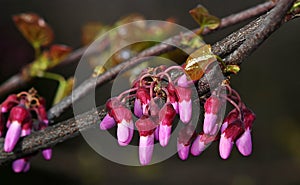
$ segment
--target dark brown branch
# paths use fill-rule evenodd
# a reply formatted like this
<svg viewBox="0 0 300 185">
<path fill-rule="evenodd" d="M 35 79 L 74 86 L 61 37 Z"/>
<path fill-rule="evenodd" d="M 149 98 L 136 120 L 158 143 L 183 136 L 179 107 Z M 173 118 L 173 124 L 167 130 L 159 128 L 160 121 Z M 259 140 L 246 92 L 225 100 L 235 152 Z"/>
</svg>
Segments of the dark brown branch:
<svg viewBox="0 0 300 185">
<path fill-rule="evenodd" d="M 246 10 L 240 12 L 221 19 L 221 23 L 218 29 L 216 30 L 219 30 L 230 26 L 254 17 L 261 15 L 275 6 L 275 4 L 273 1 L 269 1 L 267 2 L 266 2 Z M 27 84 L 31 79 L 30 77 L 25 77 L 20 73 L 15 75 L 10 78 L 0 86 L 0 96 L 6 95 L 7 94 Z M 83 47 L 78 49 L 73 52 L 57 66 L 55 68 L 60 66 L 64 66 L 70 63 L 72 63 L 78 61 L 81 57 L 87 48 Z M 208 29 L 205 29 L 203 33 L 204 34 L 208 34 L 212 31 Z"/>
<path fill-rule="evenodd" d="M 264 24 L 260 24 L 258 28 L 250 34 L 247 34 L 244 42 L 231 54 L 227 57 L 226 56 L 225 62 L 232 64 L 235 64 L 240 65 L 244 59 L 248 57 L 252 52 L 256 50 L 258 46 L 262 43 L 285 21 L 284 19 L 288 11 L 289 11 L 293 4 L 294 0 L 282 0 L 278 2 L 277 6 L 268 13 L 265 18 L 261 20 Z"/>
<path fill-rule="evenodd" d="M 3 139 L 0 140 L 0 164 L 4 164 L 4 163 L 12 160 L 35 152 L 44 148 L 52 147 L 53 146 L 60 142 L 62 142 L 79 134 L 79 130 L 83 130 L 94 124 L 98 124 L 100 120 L 98 118 L 102 119 L 105 114 L 105 110 L 99 109 L 99 111 L 95 110 L 92 110 L 77 116 L 76 119 L 77 121 L 73 118 L 56 124 L 56 125 L 51 126 L 42 131 L 36 132 L 29 136 L 25 137 L 22 141 L 18 143 L 13 153 L 5 153 L 3 150 Z M 257 28 L 264 28 L 266 24 L 263 22 L 266 20 L 271 20 L 268 16 L 274 16 L 274 14 L 278 14 L 278 15 L 286 13 L 288 7 L 292 4 L 293 0 L 281 0 L 278 6 L 279 8 L 274 8 L 271 12 L 266 15 L 261 16 L 260 18 L 254 21 L 257 25 Z M 217 50 L 222 50 L 223 47 L 227 47 L 228 42 L 223 42 L 224 45 L 221 45 L 220 42 L 212 46 Z M 237 36 L 235 38 L 231 35 L 223 40 L 232 39 L 240 39 L 239 35 L 233 34 Z M 238 31 L 243 30 L 247 30 L 246 28 L 250 29 L 249 25 L 253 24 L 253 22 Z M 275 20 L 276 22 L 283 20 L 284 16 L 279 16 L 279 20 Z M 271 27 L 277 24 L 267 24 Z M 266 38 L 264 37 L 257 37 L 263 40 Z M 286 12 L 282 12 L 284 11 L 279 7 L 282 7 Z M 273 31 L 279 27 L 275 26 Z M 205 91 L 199 91 L 200 94 Z M 155 54 L 154 50 L 151 52 Z M 286 5 L 282 6 L 282 3 Z M 263 31 L 262 34 L 266 34 Z M 269 34 L 266 36 L 270 36 Z"/>
</svg>

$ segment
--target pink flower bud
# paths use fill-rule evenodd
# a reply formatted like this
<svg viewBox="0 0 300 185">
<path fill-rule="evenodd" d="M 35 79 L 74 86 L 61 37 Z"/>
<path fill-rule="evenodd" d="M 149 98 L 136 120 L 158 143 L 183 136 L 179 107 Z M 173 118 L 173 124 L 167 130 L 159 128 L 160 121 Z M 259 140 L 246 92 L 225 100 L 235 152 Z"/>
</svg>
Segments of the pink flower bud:
<svg viewBox="0 0 300 185">
<path fill-rule="evenodd" d="M 217 96 L 211 95 L 206 101 L 204 105 L 205 112 L 204 117 L 203 130 L 205 134 L 214 135 L 215 135 L 217 130 L 218 130 L 218 113 L 221 106 L 221 102 L 219 98 Z"/>
<path fill-rule="evenodd" d="M 141 165 L 146 165 L 150 163 L 151 162 L 154 146 L 154 135 L 152 132 L 152 134 L 145 136 L 140 136 L 139 145 L 139 158 Z"/>
<path fill-rule="evenodd" d="M 4 143 L 4 151 L 7 152 L 12 152 L 12 151 L 14 148 L 21 135 L 21 124 L 19 122 L 15 121 L 13 121 L 10 125 L 10 126 L 6 134 L 5 140 Z"/>
<path fill-rule="evenodd" d="M 191 93 L 191 89 L 189 88 L 180 87 L 176 87 L 176 92 L 178 99 L 178 105 L 180 120 L 184 123 L 186 124 L 189 123 L 192 117 L 192 108 Z"/>
<path fill-rule="evenodd" d="M 245 131 L 236 141 L 236 145 L 240 153 L 245 156 L 249 156 L 252 152 L 252 142 L 251 131 L 249 127 L 248 128 L 247 127 Z"/>
<path fill-rule="evenodd" d="M 27 167 L 29 163 L 27 159 L 28 158 L 21 158 L 19 159 L 18 159 L 14 161 L 13 160 L 12 167 L 12 168 L 15 173 L 26 172 L 30 169 Z M 27 168 L 29 169 L 26 169 Z"/>
<path fill-rule="evenodd" d="M 185 145 L 181 143 L 177 142 L 177 147 L 178 155 L 181 160 L 186 160 L 188 158 L 190 149 L 190 145 Z"/>
<path fill-rule="evenodd" d="M 122 106 L 120 106 L 120 107 L 112 109 L 111 112 L 111 114 L 114 119 L 117 123 L 117 136 L 119 144 L 119 145 L 124 146 L 128 145 L 132 139 L 134 126 L 133 125 L 132 115 L 130 110 Z"/>
<path fill-rule="evenodd" d="M 176 115 L 176 113 L 173 107 L 170 103 L 166 103 L 160 111 L 159 114 L 159 120 L 160 124 L 159 133 L 159 137 L 160 145 L 164 147 L 168 144 L 169 140 L 171 135 L 172 123 Z"/>
<path fill-rule="evenodd" d="M 243 115 L 243 119 L 245 130 L 243 134 L 236 140 L 236 145 L 240 153 L 245 156 L 249 156 L 252 152 L 252 141 L 251 130 L 253 123 L 256 118 L 255 114 L 249 109 L 244 105 L 242 109 Z"/>
<path fill-rule="evenodd" d="M 13 107 L 17 105 L 19 102 L 18 98 L 16 94 L 11 94 L 13 95 L 9 95 L 4 101 L 1 105 L 1 111 L 2 113 L 6 113 L 10 111 Z"/>
<path fill-rule="evenodd" d="M 142 165 L 146 165 L 150 163 L 152 156 L 154 145 L 154 132 L 157 126 L 152 120 L 151 118 L 144 116 L 142 117 L 136 121 L 136 126 L 138 130 L 140 135 L 139 148 L 139 156 L 140 162 Z"/>
<path fill-rule="evenodd" d="M 10 112 L 9 119 L 11 123 L 7 132 L 5 139 L 4 146 L 4 150 L 7 152 L 11 152 L 15 146 L 18 140 L 21 135 L 22 127 L 26 122 L 27 125 L 30 121 L 31 123 L 31 116 L 28 110 L 25 108 L 21 106 L 15 106 L 17 107 L 13 107 Z"/>
<path fill-rule="evenodd" d="M 188 158 L 190 146 L 191 145 L 191 141 L 195 138 L 195 129 L 192 125 L 188 125 L 181 129 L 180 131 L 177 140 L 177 148 L 178 154 L 180 159 L 185 160 Z"/>
<path fill-rule="evenodd" d="M 225 129 L 221 135 L 219 146 L 219 151 L 221 158 L 226 159 L 228 158 L 230 154 L 235 140 L 243 133 L 243 129 L 241 120 L 237 120 L 232 123 Z"/>
<path fill-rule="evenodd" d="M 52 156 L 52 149 L 51 148 L 47 148 L 47 149 L 42 150 L 42 154 L 44 159 L 47 160 L 51 160 Z"/>
<path fill-rule="evenodd" d="M 210 135 L 203 134 L 199 134 L 195 140 L 194 141 L 191 148 L 191 154 L 195 156 L 197 156 L 201 154 L 208 146 L 208 145 L 212 143 L 211 142 L 215 140 L 215 137 Z"/>
<path fill-rule="evenodd" d="M 100 124 L 100 129 L 103 130 L 107 130 L 115 126 L 116 124 L 116 122 L 113 117 L 112 117 L 108 114 L 106 114 L 106 115 L 103 119 Z"/>
</svg>

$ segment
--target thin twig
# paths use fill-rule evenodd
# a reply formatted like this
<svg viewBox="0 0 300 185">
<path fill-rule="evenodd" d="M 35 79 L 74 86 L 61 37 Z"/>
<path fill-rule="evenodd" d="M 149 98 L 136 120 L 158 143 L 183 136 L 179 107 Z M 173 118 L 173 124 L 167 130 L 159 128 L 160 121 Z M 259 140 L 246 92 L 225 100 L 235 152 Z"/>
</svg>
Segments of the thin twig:
<svg viewBox="0 0 300 185">
<path fill-rule="evenodd" d="M 80 130 L 83 130 L 94 124 L 97 124 L 103 118 L 105 114 L 104 110 L 100 108 L 99 111 L 93 110 L 87 112 L 77 116 L 75 122 L 75 118 L 70 119 L 49 127 L 44 130 L 34 133 L 22 139 L 17 145 L 14 152 L 8 153 L 3 152 L 3 139 L 0 140 L 0 164 L 16 159 L 16 158 L 25 156 L 35 152 L 44 148 L 52 147 L 58 143 L 78 135 Z M 278 5 L 279 8 L 275 8 L 269 13 L 265 17 L 264 15 L 260 17 L 261 21 L 256 20 L 256 22 L 259 22 L 258 28 L 263 28 L 267 25 L 262 21 L 271 20 L 269 16 L 274 16 L 274 14 L 280 15 L 286 13 L 287 9 L 293 2 L 293 0 L 282 0 Z M 270 29 L 273 31 L 279 27 L 274 24 L 266 24 L 272 27 L 274 27 L 274 30 Z M 279 16 L 278 20 L 273 20 L 279 22 L 283 20 L 284 16 Z M 265 37 L 255 37 L 263 40 L 264 42 Z M 251 42 L 248 44 L 257 44 L 252 42 Z M 219 45 L 217 47 L 223 47 L 225 46 Z M 280 8 L 281 6 L 285 11 L 285 12 Z M 212 46 L 217 49 L 216 45 Z M 268 33 L 266 37 L 270 36 Z M 266 34 L 263 31 L 262 34 Z M 242 59 L 245 57 L 241 57 Z"/>
</svg>

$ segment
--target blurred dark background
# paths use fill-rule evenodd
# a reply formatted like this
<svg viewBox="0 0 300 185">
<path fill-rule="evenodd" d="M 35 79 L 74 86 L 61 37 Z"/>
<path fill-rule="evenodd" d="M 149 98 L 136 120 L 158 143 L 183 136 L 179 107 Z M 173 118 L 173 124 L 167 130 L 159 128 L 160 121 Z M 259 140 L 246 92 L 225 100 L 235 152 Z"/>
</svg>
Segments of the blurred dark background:
<svg viewBox="0 0 300 185">
<path fill-rule="evenodd" d="M 0 182 L 5 185 L 16 184 L 62 184 L 69 185 L 80 184 L 84 185 L 93 184 L 184 184 L 188 183 L 203 184 L 258 185 L 256 184 L 300 185 L 300 120 L 299 107 L 300 81 L 298 77 L 300 64 L 300 40 L 299 36 L 300 26 L 300 21 L 296 19 L 286 24 L 277 31 L 256 51 L 245 61 L 239 74 L 232 77 L 232 86 L 237 89 L 248 106 L 258 115 L 253 130 L 254 147 L 253 154 L 249 157 L 243 157 L 234 149 L 230 158 L 224 162 L 218 155 L 218 142 L 209 147 L 200 157 L 191 157 L 186 161 L 180 161 L 176 155 L 164 162 L 146 167 L 128 167 L 111 162 L 95 153 L 80 136 L 63 143 L 54 148 L 54 155 L 51 162 L 45 162 L 40 155 L 32 159 L 30 172 L 26 174 L 14 174 L 9 166 L 0 167 Z M 33 51 L 15 27 L 11 19 L 12 15 L 24 12 L 34 12 L 44 17 L 54 30 L 55 34 L 55 43 L 67 44 L 75 48 L 80 47 L 81 27 L 88 21 L 100 21 L 106 24 L 112 24 L 121 17 L 133 13 L 140 13 L 148 19 L 164 20 L 169 17 L 175 18 L 177 23 L 188 28 L 194 28 L 198 26 L 187 12 L 201 2 L 211 13 L 219 17 L 223 17 L 263 2 L 256 0 L 233 1 L 225 0 L 192 0 L 188 1 L 158 0 L 145 1 L 137 0 L 112 0 L 108 1 L 88 0 L 83 1 L 57 0 L 51 1 L 41 0 L 37 1 L 31 0 L 24 1 L 18 0 L 0 0 L 0 81 L 2 82 L 10 76 L 19 71 L 21 67 L 33 60 Z M 239 28 L 243 23 L 205 37 L 206 43 L 213 43 Z M 38 88 L 41 95 L 47 94 L 48 88 Z"/>
</svg>

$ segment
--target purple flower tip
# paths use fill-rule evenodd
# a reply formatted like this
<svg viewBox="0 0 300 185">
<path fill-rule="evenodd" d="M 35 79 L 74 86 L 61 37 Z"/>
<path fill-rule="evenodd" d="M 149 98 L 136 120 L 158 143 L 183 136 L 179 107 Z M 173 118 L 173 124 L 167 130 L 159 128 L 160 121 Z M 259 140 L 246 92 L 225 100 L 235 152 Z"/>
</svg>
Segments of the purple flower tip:
<svg viewBox="0 0 300 185">
<path fill-rule="evenodd" d="M 25 166 L 26 166 L 27 163 L 25 159 L 23 158 L 19 159 L 18 159 L 14 161 L 13 160 L 12 167 L 12 168 L 15 173 L 19 173 L 23 171 Z"/>
<path fill-rule="evenodd" d="M 139 145 L 139 158 L 141 165 L 148 165 L 150 162 L 151 161 L 154 147 L 154 134 L 149 134 L 151 135 L 144 136 L 140 136 Z"/>
<path fill-rule="evenodd" d="M 159 130 L 159 139 L 160 145 L 164 147 L 167 146 L 168 143 L 170 139 L 171 133 L 171 131 L 172 127 L 167 125 L 160 125 Z"/>
<path fill-rule="evenodd" d="M 141 101 L 139 99 L 135 99 L 134 106 L 134 113 L 139 119 L 143 114 L 143 108 L 141 104 Z"/>
<path fill-rule="evenodd" d="M 219 153 L 222 159 L 227 159 L 229 156 L 231 152 L 233 146 L 233 142 L 231 138 L 227 138 L 225 135 L 225 132 L 221 134 L 221 136 L 219 146 Z"/>
<path fill-rule="evenodd" d="M 184 100 L 180 102 L 179 103 L 179 110 L 180 120 L 184 123 L 186 124 L 189 123 L 192 117 L 192 104 L 191 100 L 188 101 Z"/>
<path fill-rule="evenodd" d="M 181 160 L 186 160 L 188 158 L 189 154 L 190 145 L 185 145 L 181 143 L 177 142 L 177 147 L 178 155 Z"/>
<path fill-rule="evenodd" d="M 112 117 L 108 114 L 106 114 L 106 115 L 103 119 L 100 124 L 100 129 L 102 130 L 106 130 L 111 128 L 115 126 L 116 124 L 116 122 L 113 117 Z"/>
<path fill-rule="evenodd" d="M 207 145 L 204 145 L 206 144 L 202 141 L 201 140 L 202 135 L 198 135 L 196 139 L 194 141 L 191 147 L 191 154 L 195 156 L 197 156 L 201 154 L 207 147 Z"/>
<path fill-rule="evenodd" d="M 217 118 L 219 117 L 215 114 L 211 113 L 205 113 L 205 116 L 203 126 L 203 130 L 205 134 L 214 135 L 215 135 L 218 127 L 217 122 Z"/>
<path fill-rule="evenodd" d="M 7 152 L 11 152 L 14 148 L 17 142 L 20 137 L 21 133 L 21 124 L 16 121 L 13 121 L 10 126 L 7 132 L 4 143 L 4 151 Z"/>
<path fill-rule="evenodd" d="M 251 131 L 248 127 L 243 134 L 236 140 L 236 145 L 240 153 L 245 156 L 249 156 L 252 152 L 252 142 Z"/>
<path fill-rule="evenodd" d="M 122 122 L 118 124 L 117 125 L 117 134 L 118 142 L 120 146 L 125 146 L 129 144 L 132 138 L 134 130 L 133 130 L 134 128 L 133 123 L 132 121 L 128 122 L 126 120 L 122 120 Z"/>
<path fill-rule="evenodd" d="M 51 160 L 52 156 L 52 149 L 50 148 L 46 149 L 45 148 L 42 152 L 43 158 L 46 160 Z"/>
</svg>

